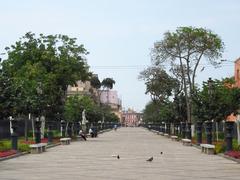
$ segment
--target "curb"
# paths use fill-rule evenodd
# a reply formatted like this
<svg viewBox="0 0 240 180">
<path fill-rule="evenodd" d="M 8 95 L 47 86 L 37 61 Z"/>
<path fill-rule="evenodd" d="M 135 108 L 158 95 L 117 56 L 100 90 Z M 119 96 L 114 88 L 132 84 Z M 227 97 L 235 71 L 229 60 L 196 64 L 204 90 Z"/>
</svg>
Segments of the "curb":
<svg viewBox="0 0 240 180">
<path fill-rule="evenodd" d="M 231 160 L 235 162 L 240 163 L 240 159 L 237 159 L 226 155 L 222 153 L 218 154 L 217 155 L 224 158 L 225 158 L 229 160 Z"/>
<path fill-rule="evenodd" d="M 30 154 L 30 152 L 19 152 L 17 153 L 6 157 L 0 158 L 0 162 L 3 161 L 15 158 L 25 155 Z M 54 144 L 47 145 L 46 149 L 47 147 L 47 149 L 55 147 L 61 145 L 61 143 L 58 143 Z"/>
<path fill-rule="evenodd" d="M 0 157 L 0 161 L 3 161 L 15 158 L 21 156 L 28 154 L 30 153 L 28 152 L 21 152 L 17 153 L 13 155 L 1 158 Z"/>
</svg>

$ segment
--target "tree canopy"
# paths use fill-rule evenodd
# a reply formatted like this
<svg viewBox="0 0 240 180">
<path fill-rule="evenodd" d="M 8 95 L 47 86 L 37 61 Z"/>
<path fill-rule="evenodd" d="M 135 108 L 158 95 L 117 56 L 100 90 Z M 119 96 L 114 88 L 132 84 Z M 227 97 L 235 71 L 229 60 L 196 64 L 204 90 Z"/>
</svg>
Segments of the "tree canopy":
<svg viewBox="0 0 240 180">
<path fill-rule="evenodd" d="M 30 32 L 25 34 L 22 38 L 13 45 L 6 47 L 8 58 L 1 63 L 2 68 L 1 73 L 2 78 L 6 77 L 13 96 L 12 98 L 7 100 L 8 104 L 5 104 L 3 108 L 5 109 L 9 103 L 14 104 L 14 108 L 10 114 L 28 113 L 30 112 L 36 114 L 46 114 L 47 111 L 56 112 L 62 112 L 68 85 L 74 85 L 77 80 L 85 80 L 89 78 L 88 66 L 85 57 L 88 53 L 82 45 L 76 45 L 76 38 L 70 38 L 65 35 L 48 35 L 46 36 L 42 34 L 38 37 L 33 33 Z"/>
<path fill-rule="evenodd" d="M 175 32 L 165 32 L 163 40 L 159 41 L 155 43 L 151 53 L 152 61 L 156 66 L 169 64 L 173 72 L 177 67 L 180 67 L 176 69 L 180 70 L 181 75 L 183 86 L 183 90 L 185 94 L 186 103 L 187 109 L 187 118 L 188 122 L 191 122 L 191 95 L 195 88 L 195 78 L 197 73 L 197 69 L 201 60 L 203 59 L 210 62 L 211 64 L 215 66 L 219 65 L 223 50 L 224 50 L 224 44 L 219 36 L 211 31 L 203 28 L 187 27 L 178 27 Z"/>
</svg>

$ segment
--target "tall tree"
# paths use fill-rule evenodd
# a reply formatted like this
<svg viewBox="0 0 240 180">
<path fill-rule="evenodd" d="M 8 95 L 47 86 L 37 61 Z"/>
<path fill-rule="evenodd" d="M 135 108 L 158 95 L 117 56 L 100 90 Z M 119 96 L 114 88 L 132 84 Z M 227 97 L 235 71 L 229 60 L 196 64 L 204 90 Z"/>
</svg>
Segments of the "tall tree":
<svg viewBox="0 0 240 180">
<path fill-rule="evenodd" d="M 73 85 L 78 80 L 85 80 L 89 77 L 88 68 L 85 56 L 88 53 L 82 45 L 76 45 L 76 38 L 70 38 L 65 35 L 50 35 L 46 36 L 42 34 L 37 38 L 34 33 L 29 32 L 13 45 L 6 48 L 8 54 L 8 58 L 2 62 L 2 72 L 8 77 L 11 82 L 14 94 L 15 107 L 17 107 L 17 113 L 28 113 L 30 110 L 30 106 L 32 112 L 37 114 L 49 111 L 53 112 L 62 111 L 68 85 Z"/>
<path fill-rule="evenodd" d="M 152 51 L 152 60 L 155 65 L 162 65 L 168 63 L 172 66 L 176 66 L 176 65 L 180 67 L 181 76 L 183 81 L 183 88 L 184 90 L 187 109 L 187 121 L 191 123 L 191 95 L 195 88 L 195 78 L 197 73 L 197 69 L 201 60 L 204 59 L 209 62 L 216 67 L 220 63 L 219 58 L 222 57 L 222 53 L 224 48 L 224 44 L 219 36 L 211 31 L 203 28 L 185 27 L 180 27 L 174 32 L 165 32 L 163 40 L 156 42 Z"/>
</svg>

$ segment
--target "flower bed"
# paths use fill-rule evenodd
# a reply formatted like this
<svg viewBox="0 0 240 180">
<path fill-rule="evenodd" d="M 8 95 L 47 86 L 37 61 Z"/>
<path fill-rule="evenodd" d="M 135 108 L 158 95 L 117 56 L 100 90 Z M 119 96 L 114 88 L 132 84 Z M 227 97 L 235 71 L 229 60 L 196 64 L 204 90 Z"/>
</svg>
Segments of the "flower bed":
<svg viewBox="0 0 240 180">
<path fill-rule="evenodd" d="M 17 153 L 17 151 L 15 150 L 7 150 L 9 151 L 4 151 L 0 152 L 0 158 L 1 158 L 5 157 L 10 156 Z"/>
<path fill-rule="evenodd" d="M 34 140 L 30 140 L 26 141 L 24 140 L 22 141 L 21 142 L 21 143 L 26 144 L 35 144 L 35 141 Z M 59 138 L 53 138 L 53 144 L 58 143 L 59 142 Z M 48 143 L 48 139 L 46 138 L 42 139 L 41 138 L 41 143 Z"/>
<path fill-rule="evenodd" d="M 225 153 L 225 155 L 238 159 L 240 159 L 240 151 L 229 151 Z"/>
</svg>

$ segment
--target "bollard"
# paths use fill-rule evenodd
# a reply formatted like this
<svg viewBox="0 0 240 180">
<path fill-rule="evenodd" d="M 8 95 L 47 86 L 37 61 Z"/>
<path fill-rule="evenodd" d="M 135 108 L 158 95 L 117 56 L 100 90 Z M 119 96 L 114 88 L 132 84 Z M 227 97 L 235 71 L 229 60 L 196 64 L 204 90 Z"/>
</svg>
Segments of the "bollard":
<svg viewBox="0 0 240 180">
<path fill-rule="evenodd" d="M 11 134 L 11 139 L 12 143 L 11 141 L 12 149 L 14 150 L 18 150 L 18 135 L 16 131 L 17 129 L 17 121 L 12 119 L 11 118 L 12 126 L 12 130 L 13 130 Z"/>
<path fill-rule="evenodd" d="M 212 144 L 212 122 L 211 121 L 207 121 L 205 122 L 206 128 L 206 138 L 207 144 Z"/>
<path fill-rule="evenodd" d="M 170 135 L 170 123 L 166 123 L 166 133 Z"/>
<path fill-rule="evenodd" d="M 65 138 L 63 137 L 65 137 L 65 132 L 66 124 L 64 120 L 61 120 L 61 137 Z"/>
<path fill-rule="evenodd" d="M 67 133 L 69 137 L 72 137 L 72 124 L 73 126 L 72 122 L 68 122 L 68 124 Z"/>
<path fill-rule="evenodd" d="M 178 130 L 179 125 L 180 124 L 176 123 L 174 125 L 174 135 L 178 136 L 179 135 L 179 131 Z"/>
<path fill-rule="evenodd" d="M 187 139 L 191 139 L 191 123 L 186 123 L 186 137 Z"/>
<path fill-rule="evenodd" d="M 202 122 L 201 121 L 197 121 L 196 126 L 197 139 L 197 143 L 198 145 L 202 144 Z"/>
<path fill-rule="evenodd" d="M 48 133 L 47 131 L 48 135 L 48 144 L 51 144 L 53 141 L 53 136 L 52 127 L 52 123 L 50 120 L 48 123 Z"/>
<path fill-rule="evenodd" d="M 41 123 L 38 118 L 37 118 L 35 122 L 35 142 L 36 144 L 41 143 L 41 133 L 40 126 L 41 128 Z"/>
<path fill-rule="evenodd" d="M 230 121 L 226 121 L 225 123 L 226 137 L 225 139 L 226 143 L 226 151 L 231 151 L 233 149 L 232 146 L 233 132 L 233 130 L 234 122 Z"/>
<path fill-rule="evenodd" d="M 181 134 L 182 138 L 185 138 L 186 134 L 186 122 L 181 122 Z"/>
</svg>

